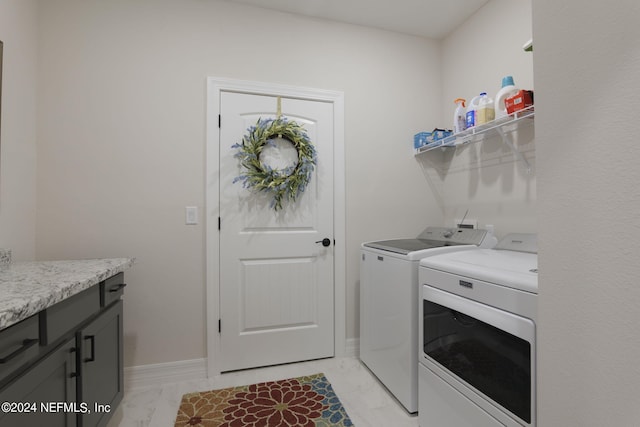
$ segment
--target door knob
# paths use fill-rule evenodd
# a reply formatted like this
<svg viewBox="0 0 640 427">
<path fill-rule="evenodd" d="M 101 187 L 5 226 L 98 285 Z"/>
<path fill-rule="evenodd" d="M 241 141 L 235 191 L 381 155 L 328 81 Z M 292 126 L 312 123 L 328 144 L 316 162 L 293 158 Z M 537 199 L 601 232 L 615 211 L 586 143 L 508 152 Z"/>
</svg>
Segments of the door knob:
<svg viewBox="0 0 640 427">
<path fill-rule="evenodd" d="M 328 238 L 324 238 L 324 239 L 320 241 L 316 241 L 315 243 L 323 243 L 321 244 L 325 247 L 327 247 L 331 245 L 331 240 Z"/>
</svg>

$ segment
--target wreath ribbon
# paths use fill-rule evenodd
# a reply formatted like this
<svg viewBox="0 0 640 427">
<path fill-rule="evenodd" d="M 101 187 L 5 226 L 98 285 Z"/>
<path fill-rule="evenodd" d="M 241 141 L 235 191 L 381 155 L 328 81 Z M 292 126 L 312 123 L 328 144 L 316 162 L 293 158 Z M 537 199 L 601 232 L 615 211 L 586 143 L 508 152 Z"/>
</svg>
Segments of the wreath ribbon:
<svg viewBox="0 0 640 427">
<path fill-rule="evenodd" d="M 282 117 L 281 107 L 282 105 L 282 100 L 280 96 L 278 96 L 277 99 L 277 109 L 276 118 L 279 119 Z"/>
</svg>

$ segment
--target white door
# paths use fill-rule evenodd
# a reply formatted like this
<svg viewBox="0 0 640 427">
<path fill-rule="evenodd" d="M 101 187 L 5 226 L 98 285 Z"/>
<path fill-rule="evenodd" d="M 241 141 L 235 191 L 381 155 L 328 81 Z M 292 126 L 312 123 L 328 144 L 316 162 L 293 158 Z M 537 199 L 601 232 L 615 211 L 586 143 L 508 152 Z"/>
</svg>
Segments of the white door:
<svg viewBox="0 0 640 427">
<path fill-rule="evenodd" d="M 318 242 L 328 237 L 333 243 L 333 103 L 287 98 L 281 98 L 282 115 L 304 126 L 317 151 L 317 165 L 306 191 L 295 202 L 285 201 L 281 210 L 275 211 L 271 206 L 271 195 L 252 192 L 233 180 L 243 173 L 232 145 L 240 141 L 257 119 L 276 118 L 277 97 L 226 91 L 220 93 L 220 278 L 220 317 L 221 371 L 226 371 L 334 356 L 334 244 L 327 247 Z M 270 161 L 287 161 L 287 146 L 280 146 Z"/>
</svg>

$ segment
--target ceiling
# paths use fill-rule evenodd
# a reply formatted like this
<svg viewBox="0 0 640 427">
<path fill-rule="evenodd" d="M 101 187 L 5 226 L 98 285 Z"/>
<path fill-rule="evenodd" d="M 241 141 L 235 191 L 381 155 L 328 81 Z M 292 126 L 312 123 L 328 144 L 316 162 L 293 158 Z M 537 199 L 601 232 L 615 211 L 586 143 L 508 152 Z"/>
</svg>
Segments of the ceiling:
<svg viewBox="0 0 640 427">
<path fill-rule="evenodd" d="M 233 2 L 247 4 L 270 9 L 347 23 L 361 25 L 388 30 L 436 39 L 442 39 L 459 26 L 485 4 L 489 0 L 226 0 Z"/>
</svg>

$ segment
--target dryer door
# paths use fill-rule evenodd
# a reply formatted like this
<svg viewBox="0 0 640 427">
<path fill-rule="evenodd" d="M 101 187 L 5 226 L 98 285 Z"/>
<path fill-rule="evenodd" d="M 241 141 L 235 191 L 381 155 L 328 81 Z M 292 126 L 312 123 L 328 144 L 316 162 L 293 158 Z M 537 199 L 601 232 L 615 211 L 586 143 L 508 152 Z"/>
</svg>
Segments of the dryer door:
<svg viewBox="0 0 640 427">
<path fill-rule="evenodd" d="M 529 425 L 534 414 L 533 383 L 535 376 L 535 325 L 531 320 L 428 286 L 423 286 L 422 316 L 421 357 L 434 363 L 448 373 L 458 378 L 475 390 L 499 405 Z"/>
</svg>

